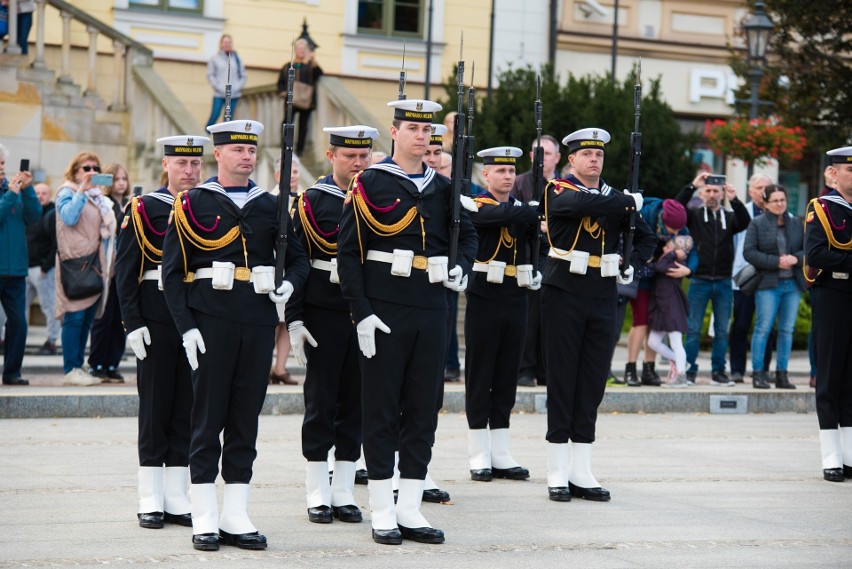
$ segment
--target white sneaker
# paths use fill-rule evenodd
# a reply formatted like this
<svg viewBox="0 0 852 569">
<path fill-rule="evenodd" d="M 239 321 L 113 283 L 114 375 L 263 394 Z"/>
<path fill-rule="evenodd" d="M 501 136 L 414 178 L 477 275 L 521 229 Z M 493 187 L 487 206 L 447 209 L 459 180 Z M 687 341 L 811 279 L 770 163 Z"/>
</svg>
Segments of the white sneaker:
<svg viewBox="0 0 852 569">
<path fill-rule="evenodd" d="M 102 383 L 99 379 L 92 376 L 80 368 L 74 368 L 65 375 L 63 385 L 88 386 L 96 385 Z"/>
</svg>

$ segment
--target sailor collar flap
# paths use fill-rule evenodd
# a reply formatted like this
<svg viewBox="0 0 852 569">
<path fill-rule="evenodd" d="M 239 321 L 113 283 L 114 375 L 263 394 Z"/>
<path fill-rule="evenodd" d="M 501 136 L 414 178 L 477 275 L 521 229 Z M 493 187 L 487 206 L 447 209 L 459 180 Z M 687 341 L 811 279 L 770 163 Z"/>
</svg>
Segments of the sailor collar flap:
<svg viewBox="0 0 852 569">
<path fill-rule="evenodd" d="M 374 169 L 384 171 L 405 181 L 405 187 L 415 196 L 419 196 L 420 193 L 416 185 L 406 173 L 396 164 L 392 162 L 380 162 L 369 167 L 368 170 Z M 432 168 L 426 167 L 424 172 L 423 195 L 429 193 L 431 183 L 437 174 Z"/>
</svg>

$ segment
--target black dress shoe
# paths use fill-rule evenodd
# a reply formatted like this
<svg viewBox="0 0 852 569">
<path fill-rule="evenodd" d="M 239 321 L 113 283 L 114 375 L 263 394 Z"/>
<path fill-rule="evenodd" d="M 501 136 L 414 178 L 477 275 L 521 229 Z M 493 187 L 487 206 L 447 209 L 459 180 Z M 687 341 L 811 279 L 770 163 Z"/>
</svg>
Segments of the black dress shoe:
<svg viewBox="0 0 852 569">
<path fill-rule="evenodd" d="M 333 517 L 338 519 L 342 522 L 357 523 L 362 521 L 362 511 L 355 505 L 345 505 L 343 506 L 332 506 Z"/>
<path fill-rule="evenodd" d="M 832 468 L 830 469 L 824 469 L 823 472 L 824 479 L 827 481 L 836 482 L 844 482 L 845 478 L 844 474 L 844 470 L 841 468 Z"/>
<path fill-rule="evenodd" d="M 29 381 L 20 377 L 14 378 L 4 379 L 3 382 L 4 385 L 11 385 L 20 386 L 29 385 Z"/>
<path fill-rule="evenodd" d="M 390 545 L 400 545 L 402 542 L 402 536 L 400 531 L 397 527 L 392 529 L 372 529 L 372 538 L 376 543 Z"/>
<path fill-rule="evenodd" d="M 368 485 L 368 471 L 365 469 L 360 469 L 355 471 L 355 484 L 364 485 Z"/>
<path fill-rule="evenodd" d="M 192 527 L 192 519 L 190 513 L 182 514 L 172 514 L 165 511 L 163 518 L 164 522 L 183 526 L 188 527 Z"/>
<path fill-rule="evenodd" d="M 493 480 L 493 473 L 491 469 L 479 469 L 475 470 L 470 470 L 471 480 L 478 481 L 489 482 Z"/>
<path fill-rule="evenodd" d="M 105 383 L 124 383 L 125 381 L 124 377 L 118 370 L 112 369 L 108 369 L 105 373 Z"/>
<path fill-rule="evenodd" d="M 562 502 L 566 502 L 571 501 L 571 493 L 568 487 L 548 487 L 548 495 L 550 500 L 555 501 Z"/>
<path fill-rule="evenodd" d="M 514 480 L 527 480 L 530 476 L 528 469 L 519 466 L 506 469 L 501 469 L 493 467 L 491 470 L 494 478 L 498 478 Z"/>
<path fill-rule="evenodd" d="M 517 386 L 522 387 L 533 387 L 536 385 L 535 378 L 529 375 L 520 375 L 517 380 Z"/>
<path fill-rule="evenodd" d="M 311 522 L 325 524 L 332 523 L 333 517 L 332 509 L 329 506 L 323 505 L 322 506 L 309 508 L 307 510 L 310 523 Z"/>
<path fill-rule="evenodd" d="M 215 551 L 219 550 L 220 539 L 218 534 L 214 533 L 205 533 L 203 534 L 194 534 L 192 538 L 193 546 L 196 550 L 209 551 Z"/>
<path fill-rule="evenodd" d="M 569 491 L 572 496 L 592 501 L 598 501 L 603 502 L 610 501 L 611 496 L 609 491 L 601 487 L 589 488 L 584 488 L 577 486 L 570 482 L 569 483 Z"/>
<path fill-rule="evenodd" d="M 240 534 L 233 534 L 220 530 L 221 540 L 223 544 L 237 546 L 238 548 L 252 550 L 259 550 L 267 548 L 267 540 L 265 536 L 256 531 L 255 532 Z"/>
<path fill-rule="evenodd" d="M 138 513 L 137 515 L 140 527 L 151 529 L 160 529 L 164 527 L 164 516 L 163 512 L 150 512 L 148 513 Z"/>
<path fill-rule="evenodd" d="M 450 496 L 448 492 L 436 488 L 434 489 L 428 489 L 423 491 L 422 501 L 426 502 L 435 503 L 442 503 L 450 501 Z"/>
<path fill-rule="evenodd" d="M 437 544 L 444 543 L 445 539 L 443 531 L 441 530 L 429 527 L 413 528 L 407 528 L 403 526 L 399 526 L 399 529 L 403 538 L 408 539 L 422 543 Z"/>
<path fill-rule="evenodd" d="M 845 478 L 852 478 L 852 466 L 843 465 L 843 471 Z"/>
</svg>

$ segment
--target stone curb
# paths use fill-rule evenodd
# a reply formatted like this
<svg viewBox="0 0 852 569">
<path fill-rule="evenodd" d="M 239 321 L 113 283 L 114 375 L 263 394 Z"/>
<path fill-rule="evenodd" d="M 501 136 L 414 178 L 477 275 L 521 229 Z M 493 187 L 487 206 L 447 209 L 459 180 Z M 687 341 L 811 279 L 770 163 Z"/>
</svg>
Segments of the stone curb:
<svg viewBox="0 0 852 569">
<path fill-rule="evenodd" d="M 732 388 L 725 389 L 698 387 L 675 391 L 670 389 L 648 387 L 636 389 L 621 388 L 608 390 L 599 409 L 599 413 L 711 413 L 711 398 L 720 396 L 727 399 L 737 396 L 746 397 L 746 404 L 741 406 L 739 412 L 758 413 L 815 413 L 814 392 L 809 389 L 781 392 L 773 390 L 763 391 Z M 0 418 L 134 417 L 138 411 L 138 396 L 134 388 L 101 388 L 93 393 L 91 388 L 46 388 L 42 391 L 22 390 L 18 393 L 7 392 L 0 396 Z M 282 390 L 270 387 L 261 413 L 267 415 L 304 414 L 304 400 L 301 390 Z M 546 393 L 543 387 L 518 389 L 514 412 L 533 413 L 545 409 Z M 456 388 L 445 392 L 443 412 L 464 413 L 464 391 Z"/>
</svg>

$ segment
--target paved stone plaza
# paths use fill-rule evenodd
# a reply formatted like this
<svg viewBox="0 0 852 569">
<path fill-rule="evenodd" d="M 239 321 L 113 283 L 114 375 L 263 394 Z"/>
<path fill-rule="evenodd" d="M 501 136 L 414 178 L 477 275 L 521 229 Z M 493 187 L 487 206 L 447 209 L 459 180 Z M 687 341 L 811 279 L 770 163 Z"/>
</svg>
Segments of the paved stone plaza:
<svg viewBox="0 0 852 569">
<path fill-rule="evenodd" d="M 424 568 L 571 567 L 608 568 L 784 568 L 852 566 L 852 481 L 832 484 L 821 480 L 816 419 L 811 413 L 712 415 L 702 413 L 644 414 L 611 413 L 600 416 L 593 461 L 596 475 L 614 496 L 611 503 L 551 503 L 546 497 L 544 446 L 545 414 L 518 414 L 513 417 L 512 453 L 533 474 L 530 481 L 471 482 L 468 477 L 465 417 L 455 413 L 441 416 L 432 474 L 453 497 L 453 505 L 424 504 L 426 518 L 447 533 L 446 545 L 425 545 L 406 541 L 402 546 L 382 546 L 371 542 L 369 523 L 320 525 L 308 523 L 304 499 L 304 460 L 300 452 L 300 415 L 261 416 L 259 446 L 250 511 L 254 522 L 270 541 L 266 552 L 251 552 L 224 546 L 219 552 L 203 553 L 192 549 L 189 529 L 171 525 L 161 530 L 145 530 L 136 525 L 136 422 L 135 418 L 9 419 L 0 420 L 0 502 L 0 567 L 92 567 L 136 565 L 234 567 Z M 368 506 L 367 487 L 356 486 L 356 497 L 362 509 Z"/>
</svg>

